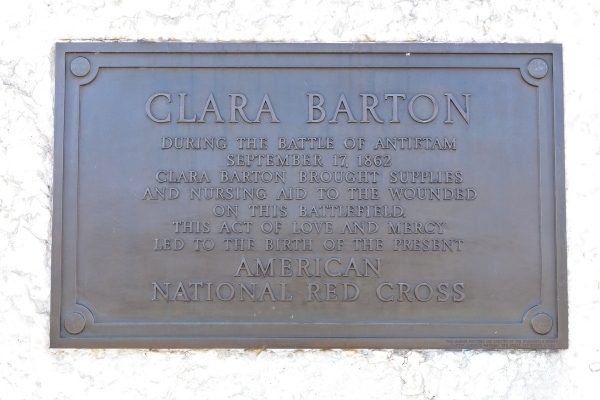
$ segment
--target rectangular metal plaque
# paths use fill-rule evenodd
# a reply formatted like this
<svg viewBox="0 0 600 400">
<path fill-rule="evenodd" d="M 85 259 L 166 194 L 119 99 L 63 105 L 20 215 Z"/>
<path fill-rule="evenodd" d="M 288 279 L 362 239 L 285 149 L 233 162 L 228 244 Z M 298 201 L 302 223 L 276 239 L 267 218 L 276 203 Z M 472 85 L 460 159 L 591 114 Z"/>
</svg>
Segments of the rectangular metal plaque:
<svg viewBox="0 0 600 400">
<path fill-rule="evenodd" d="M 55 163 L 53 227 L 51 346 L 56 347 L 172 347 L 567 348 L 567 318 L 563 127 L 562 50 L 560 45 L 368 44 L 281 44 L 59 43 L 56 52 Z"/>
</svg>

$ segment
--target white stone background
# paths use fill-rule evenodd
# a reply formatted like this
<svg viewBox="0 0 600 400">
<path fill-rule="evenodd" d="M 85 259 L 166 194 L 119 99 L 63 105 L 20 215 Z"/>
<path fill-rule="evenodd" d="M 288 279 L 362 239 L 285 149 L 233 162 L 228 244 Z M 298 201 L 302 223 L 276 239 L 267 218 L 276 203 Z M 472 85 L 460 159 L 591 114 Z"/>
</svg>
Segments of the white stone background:
<svg viewBox="0 0 600 400">
<path fill-rule="evenodd" d="M 89 0 L 1 0 L 0 15 L 0 399 L 154 399 L 217 398 L 250 399 L 376 398 L 439 399 L 600 399 L 600 270 L 598 253 L 600 194 L 600 77 L 600 1 L 474 1 L 391 1 L 196 0 Z M 54 42 L 83 40 L 351 42 L 449 42 L 562 43 L 564 47 L 565 114 L 570 334 L 569 349 L 560 351 L 318 350 L 50 350 L 49 343 L 51 211 L 53 152 Z"/>
</svg>

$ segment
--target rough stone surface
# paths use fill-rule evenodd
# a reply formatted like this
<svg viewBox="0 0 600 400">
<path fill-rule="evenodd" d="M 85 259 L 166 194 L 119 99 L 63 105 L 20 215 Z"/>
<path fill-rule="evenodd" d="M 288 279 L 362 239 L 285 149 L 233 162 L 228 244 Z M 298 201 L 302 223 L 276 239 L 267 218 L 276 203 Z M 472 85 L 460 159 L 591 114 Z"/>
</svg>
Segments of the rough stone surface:
<svg viewBox="0 0 600 400">
<path fill-rule="evenodd" d="M 148 398 L 183 399 L 196 395 L 202 398 L 258 399 L 367 398 L 448 399 L 542 399 L 597 398 L 600 390 L 600 264 L 599 260 L 600 188 L 600 108 L 598 104 L 600 60 L 598 49 L 600 4 L 596 1 L 457 1 L 380 1 L 205 0 L 132 0 L 48 1 L 22 0 L 4 3 L 0 19 L 0 397 L 15 399 Z M 53 138 L 53 56 L 55 42 L 87 40 L 130 41 L 296 41 L 337 42 L 362 41 L 485 42 L 551 42 L 564 44 L 567 205 L 569 278 L 570 349 L 562 351 L 541 351 L 273 350 L 150 351 L 146 350 L 49 350 L 50 257 Z"/>
</svg>

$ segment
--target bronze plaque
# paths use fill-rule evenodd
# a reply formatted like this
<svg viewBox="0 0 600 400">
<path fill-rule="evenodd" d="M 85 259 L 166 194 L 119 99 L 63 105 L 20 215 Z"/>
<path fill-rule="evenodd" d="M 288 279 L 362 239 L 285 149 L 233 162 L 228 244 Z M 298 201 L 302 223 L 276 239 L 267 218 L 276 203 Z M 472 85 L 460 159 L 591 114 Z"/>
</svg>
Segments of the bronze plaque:
<svg viewBox="0 0 600 400">
<path fill-rule="evenodd" d="M 559 44 L 301 44 L 59 43 L 56 52 L 55 163 L 53 227 L 51 346 L 60 347 L 206 348 L 211 347 L 358 348 L 567 348 L 567 321 L 563 125 L 562 50 Z"/>
</svg>

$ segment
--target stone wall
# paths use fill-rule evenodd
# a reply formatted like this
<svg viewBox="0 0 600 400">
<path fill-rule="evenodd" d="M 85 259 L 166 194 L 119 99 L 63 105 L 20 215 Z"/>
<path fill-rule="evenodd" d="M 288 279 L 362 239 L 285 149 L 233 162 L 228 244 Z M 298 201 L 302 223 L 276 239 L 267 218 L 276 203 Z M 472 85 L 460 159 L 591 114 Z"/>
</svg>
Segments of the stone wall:
<svg viewBox="0 0 600 400">
<path fill-rule="evenodd" d="M 21 0 L 3 4 L 0 22 L 0 397 L 13 399 L 150 398 L 182 399 L 187 398 L 378 398 L 439 399 L 472 398 L 543 399 L 596 398 L 600 389 L 600 271 L 596 222 L 600 223 L 600 136 L 599 77 L 600 3 L 589 1 L 406 1 L 180 0 L 89 0 Z M 50 268 L 53 148 L 54 44 L 59 41 L 90 41 L 272 41 L 295 42 L 445 42 L 562 43 L 564 47 L 565 119 L 570 338 L 568 350 L 554 351 L 269 350 L 49 350 Z"/>
</svg>

